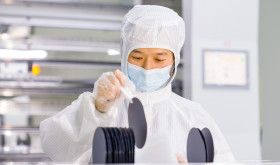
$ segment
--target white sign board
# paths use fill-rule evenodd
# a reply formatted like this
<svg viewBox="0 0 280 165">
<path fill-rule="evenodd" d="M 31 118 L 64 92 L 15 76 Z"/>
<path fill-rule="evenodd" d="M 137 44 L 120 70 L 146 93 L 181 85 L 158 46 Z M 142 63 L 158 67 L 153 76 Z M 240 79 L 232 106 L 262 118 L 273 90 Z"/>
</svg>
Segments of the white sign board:
<svg viewBox="0 0 280 165">
<path fill-rule="evenodd" d="M 248 56 L 246 51 L 230 51 L 210 50 L 204 50 L 203 53 L 203 83 L 204 87 L 248 87 Z"/>
</svg>

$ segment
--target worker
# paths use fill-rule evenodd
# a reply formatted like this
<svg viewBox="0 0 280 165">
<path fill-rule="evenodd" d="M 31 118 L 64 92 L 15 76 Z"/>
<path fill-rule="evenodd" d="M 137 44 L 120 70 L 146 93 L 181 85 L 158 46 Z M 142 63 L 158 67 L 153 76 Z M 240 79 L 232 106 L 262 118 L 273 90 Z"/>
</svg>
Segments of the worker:
<svg viewBox="0 0 280 165">
<path fill-rule="evenodd" d="M 120 89 L 122 87 L 131 92 L 142 102 L 147 122 L 147 135 L 148 137 L 161 131 L 168 131 L 171 143 L 179 162 L 186 162 L 186 146 L 188 134 L 191 128 L 196 127 L 201 129 L 205 127 L 209 128 L 212 134 L 214 143 L 215 152 L 214 162 L 229 162 L 234 160 L 231 150 L 217 125 L 207 112 L 198 104 L 182 97 L 172 92 L 171 83 L 175 76 L 180 59 L 180 52 L 184 43 L 185 35 L 185 25 L 183 20 L 177 13 L 170 9 L 165 7 L 153 5 L 137 5 L 130 10 L 123 18 L 121 30 L 121 71 L 117 70 L 116 71 L 103 73 L 94 84 L 93 92 L 88 92 L 82 93 L 76 101 L 57 114 L 41 122 L 40 127 L 40 134 L 43 149 L 50 158 L 54 161 L 61 162 L 89 162 L 91 158 L 92 140 L 96 127 L 128 127 L 127 111 L 129 103 L 122 93 Z"/>
</svg>

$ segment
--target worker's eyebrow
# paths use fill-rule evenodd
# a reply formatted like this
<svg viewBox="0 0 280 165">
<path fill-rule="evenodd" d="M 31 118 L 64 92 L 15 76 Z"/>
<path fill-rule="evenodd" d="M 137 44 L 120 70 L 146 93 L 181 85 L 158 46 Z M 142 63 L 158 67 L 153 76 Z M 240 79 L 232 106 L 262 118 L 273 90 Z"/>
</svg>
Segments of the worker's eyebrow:
<svg viewBox="0 0 280 165">
<path fill-rule="evenodd" d="M 154 54 L 158 55 L 168 55 L 168 53 L 166 52 L 159 52 Z"/>
<path fill-rule="evenodd" d="M 142 53 L 140 54 L 144 53 L 140 51 L 136 49 L 131 52 L 136 53 Z"/>
</svg>

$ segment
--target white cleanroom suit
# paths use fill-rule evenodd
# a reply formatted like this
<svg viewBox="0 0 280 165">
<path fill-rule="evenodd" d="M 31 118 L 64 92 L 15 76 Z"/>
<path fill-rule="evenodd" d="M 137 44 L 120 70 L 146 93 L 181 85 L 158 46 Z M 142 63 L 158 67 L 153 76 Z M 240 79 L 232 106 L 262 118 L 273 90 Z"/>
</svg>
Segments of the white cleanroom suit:
<svg viewBox="0 0 280 165">
<path fill-rule="evenodd" d="M 134 96 L 140 99 L 143 105 L 147 121 L 148 129 L 148 137 L 161 131 L 168 131 L 174 151 L 186 158 L 186 146 L 188 134 L 191 128 L 196 127 L 201 129 L 207 127 L 211 132 L 214 140 L 215 154 L 214 162 L 229 162 L 234 160 L 232 153 L 222 133 L 214 121 L 204 109 L 198 104 L 179 96 L 171 91 L 171 83 L 175 76 L 180 59 L 180 52 L 184 42 L 185 36 L 185 25 L 183 19 L 176 13 L 172 10 L 165 7 L 149 5 L 139 5 L 130 10 L 123 19 L 121 31 L 121 51 L 122 59 L 121 64 L 123 73 L 127 76 L 127 58 L 131 51 L 138 48 L 162 48 L 167 49 L 173 52 L 175 59 L 174 67 L 175 69 L 173 74 L 166 84 L 156 91 L 148 92 L 135 91 Z M 128 127 L 127 113 L 128 101 L 124 100 L 117 104 L 112 104 L 106 112 L 102 113 L 96 110 L 95 102 L 98 92 L 85 92 L 79 96 L 79 98 L 59 113 L 41 122 L 40 126 L 42 146 L 47 155 L 54 161 L 89 162 L 91 155 L 91 148 L 93 135 L 96 128 L 108 126 L 113 127 Z M 97 81 L 94 88 L 97 88 Z"/>
</svg>

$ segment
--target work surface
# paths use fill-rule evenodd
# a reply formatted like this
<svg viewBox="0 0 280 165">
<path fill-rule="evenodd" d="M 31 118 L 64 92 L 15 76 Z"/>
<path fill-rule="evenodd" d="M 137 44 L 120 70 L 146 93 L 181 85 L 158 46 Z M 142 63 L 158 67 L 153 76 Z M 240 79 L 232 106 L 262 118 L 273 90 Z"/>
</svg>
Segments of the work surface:
<svg viewBox="0 0 280 165">
<path fill-rule="evenodd" d="M 280 165 L 280 161 L 267 161 L 261 160 L 263 161 L 241 161 L 234 163 L 188 163 L 188 165 L 202 165 L 206 164 L 213 165 Z M 0 165 L 78 165 L 78 163 L 64 163 L 46 162 L 0 162 Z M 151 164 L 138 164 L 138 163 L 134 165 L 153 165 Z M 122 164 L 125 165 L 129 165 L 127 164 Z M 183 164 L 181 165 L 185 165 L 187 164 Z M 167 165 L 169 164 L 164 164 Z M 160 164 L 162 164 L 161 162 Z"/>
</svg>

